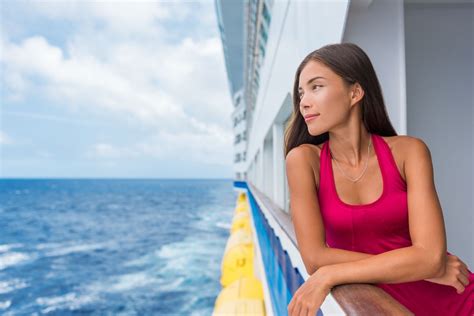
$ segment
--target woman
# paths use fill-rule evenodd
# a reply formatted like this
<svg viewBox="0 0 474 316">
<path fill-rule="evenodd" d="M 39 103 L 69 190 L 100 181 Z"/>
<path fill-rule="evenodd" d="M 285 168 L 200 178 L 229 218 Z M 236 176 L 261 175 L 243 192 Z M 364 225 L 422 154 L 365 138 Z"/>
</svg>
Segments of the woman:
<svg viewBox="0 0 474 316">
<path fill-rule="evenodd" d="M 314 315 L 334 285 L 352 283 L 372 283 L 381 288 L 416 315 L 474 315 L 474 275 L 460 259 L 446 251 L 446 236 L 441 206 L 435 189 L 430 151 L 424 142 L 417 138 L 397 135 L 388 117 L 377 77 L 368 56 L 355 44 L 345 43 L 325 46 L 309 54 L 301 63 L 296 72 L 293 94 L 294 114 L 285 136 L 286 167 L 290 194 L 291 214 L 301 256 L 310 277 L 295 293 L 288 307 L 289 315 Z"/>
</svg>

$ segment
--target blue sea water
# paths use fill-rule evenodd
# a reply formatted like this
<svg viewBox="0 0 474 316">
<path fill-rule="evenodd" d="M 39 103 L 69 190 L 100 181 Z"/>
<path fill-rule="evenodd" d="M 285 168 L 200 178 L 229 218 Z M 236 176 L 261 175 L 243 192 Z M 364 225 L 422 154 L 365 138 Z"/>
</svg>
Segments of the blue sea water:
<svg viewBox="0 0 474 316">
<path fill-rule="evenodd" d="M 220 265 L 229 232 L 236 195 L 230 180 L 22 180 L 2 179 L 0 183 L 0 315 L 211 315 L 215 300 L 220 291 Z"/>
</svg>

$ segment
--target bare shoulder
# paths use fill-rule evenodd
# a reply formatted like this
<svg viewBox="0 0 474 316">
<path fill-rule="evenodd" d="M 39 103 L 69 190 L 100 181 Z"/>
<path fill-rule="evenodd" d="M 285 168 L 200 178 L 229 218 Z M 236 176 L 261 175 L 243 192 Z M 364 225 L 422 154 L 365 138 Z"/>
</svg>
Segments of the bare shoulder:
<svg viewBox="0 0 474 316">
<path fill-rule="evenodd" d="M 399 135 L 395 136 L 383 137 L 383 138 L 389 146 L 400 173 L 405 182 L 407 178 L 406 173 L 406 167 L 410 160 L 414 160 L 418 161 L 424 157 L 423 161 L 431 157 L 430 152 L 425 142 L 421 139 L 416 137 L 405 135 Z"/>
<path fill-rule="evenodd" d="M 311 170 L 317 187 L 319 187 L 319 167 L 320 155 L 322 144 L 318 145 L 308 144 L 302 144 L 294 148 L 289 151 L 286 157 L 286 161 L 287 171 L 289 168 L 300 167 L 307 168 L 308 171 Z"/>
<path fill-rule="evenodd" d="M 319 161 L 320 154 L 322 145 L 304 144 L 302 144 L 292 149 L 287 153 L 286 160 L 296 161 L 301 162 L 305 161 L 308 162 L 315 160 Z"/>
<path fill-rule="evenodd" d="M 383 137 L 391 149 L 396 151 L 397 154 L 401 155 L 406 158 L 414 153 L 422 151 L 429 151 L 428 147 L 425 142 L 421 139 L 413 136 L 403 135 L 396 135 L 398 136 Z"/>
</svg>

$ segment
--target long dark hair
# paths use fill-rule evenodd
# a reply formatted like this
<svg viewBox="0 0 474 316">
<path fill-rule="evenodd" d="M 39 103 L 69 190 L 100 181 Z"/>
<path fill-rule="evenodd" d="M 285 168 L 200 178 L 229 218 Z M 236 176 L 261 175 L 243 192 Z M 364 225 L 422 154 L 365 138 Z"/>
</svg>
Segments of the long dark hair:
<svg viewBox="0 0 474 316">
<path fill-rule="evenodd" d="M 329 132 L 314 136 L 310 135 L 305 124 L 304 119 L 300 113 L 300 100 L 298 90 L 300 73 L 309 61 L 317 61 L 322 63 L 328 67 L 337 74 L 342 77 L 345 83 L 350 84 L 359 83 L 365 92 L 360 104 L 363 124 L 368 132 L 383 136 L 395 136 L 397 134 L 389 119 L 384 102 L 380 85 L 371 61 L 365 52 L 358 46 L 352 43 L 343 43 L 339 44 L 333 44 L 324 46 L 312 52 L 305 57 L 298 67 L 295 75 L 293 91 L 293 112 L 290 118 L 289 124 L 285 131 L 285 157 L 291 149 L 305 143 L 317 145 L 329 140 Z"/>
</svg>

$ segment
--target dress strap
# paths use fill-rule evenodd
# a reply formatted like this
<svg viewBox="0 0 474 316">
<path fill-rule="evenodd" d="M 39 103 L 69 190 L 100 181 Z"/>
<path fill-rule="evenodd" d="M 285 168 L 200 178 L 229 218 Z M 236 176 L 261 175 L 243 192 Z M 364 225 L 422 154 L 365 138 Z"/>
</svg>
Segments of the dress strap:
<svg viewBox="0 0 474 316">
<path fill-rule="evenodd" d="M 331 160 L 330 153 L 328 149 L 328 141 L 325 141 L 323 144 L 320 155 L 320 160 L 319 183 L 319 193 L 320 197 L 330 197 L 331 193 L 330 189 L 331 181 L 330 177 L 332 176 L 329 171 Z"/>
<path fill-rule="evenodd" d="M 406 190 L 406 184 L 401 176 L 397 166 L 391 150 L 389 146 L 382 136 L 375 134 L 371 134 L 373 135 L 372 139 L 374 143 L 374 147 L 377 152 L 377 158 L 379 159 L 379 163 L 382 170 L 385 174 L 385 178 L 389 187 L 394 187 L 398 189 Z"/>
</svg>

